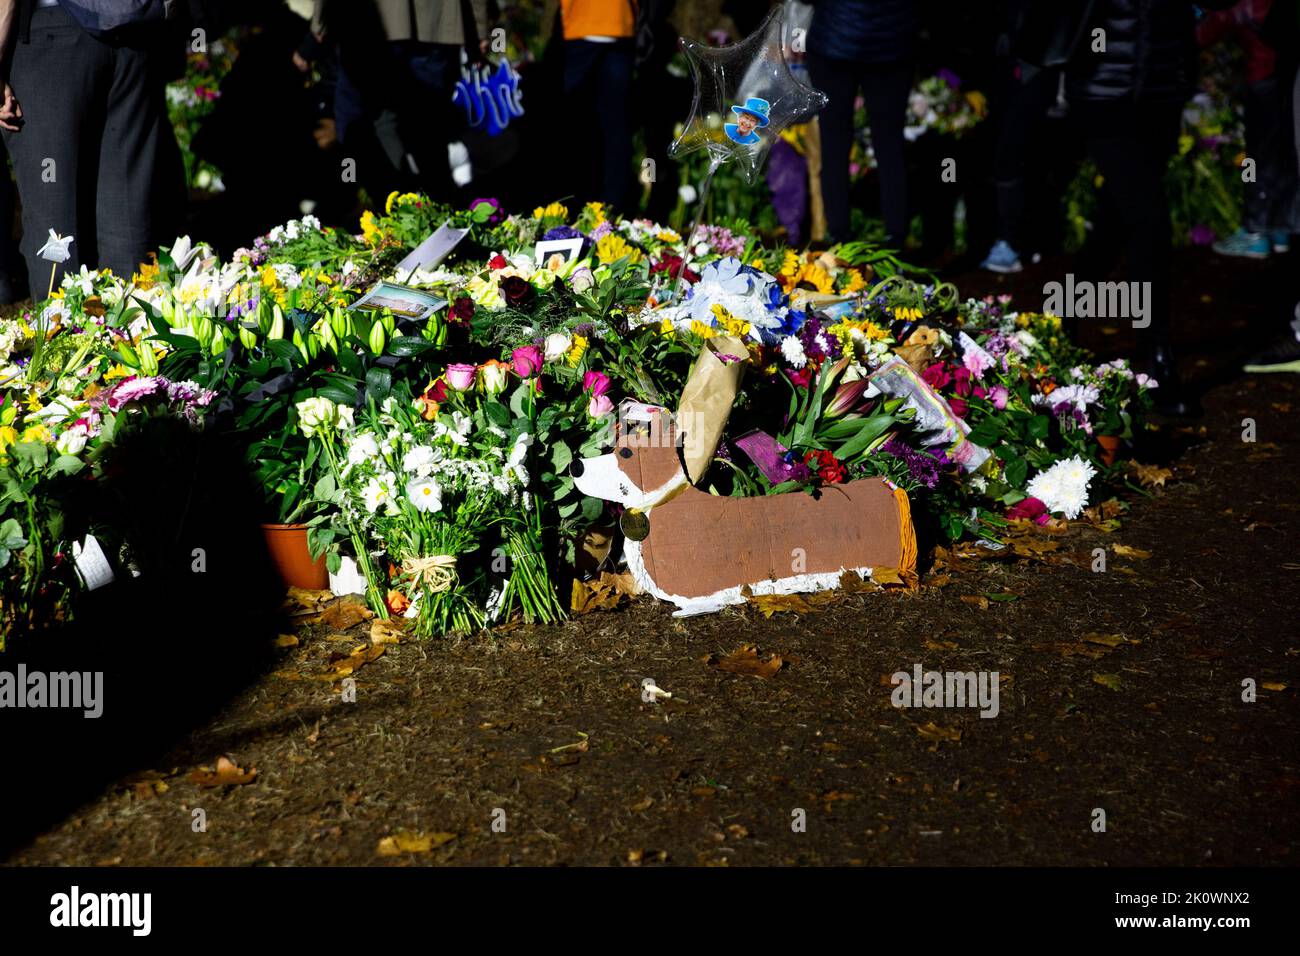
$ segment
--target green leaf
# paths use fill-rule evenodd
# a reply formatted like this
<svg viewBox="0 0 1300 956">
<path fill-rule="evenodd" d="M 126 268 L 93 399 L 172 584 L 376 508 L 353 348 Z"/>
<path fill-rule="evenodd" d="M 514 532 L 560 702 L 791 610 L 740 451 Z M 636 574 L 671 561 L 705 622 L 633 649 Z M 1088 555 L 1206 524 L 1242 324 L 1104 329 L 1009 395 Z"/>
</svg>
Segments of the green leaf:
<svg viewBox="0 0 1300 956">
<path fill-rule="evenodd" d="M 390 354 L 402 357 L 411 357 L 418 356 L 437 347 L 434 343 L 417 336 L 400 336 L 391 340 L 388 345 L 386 351 Z"/>
<path fill-rule="evenodd" d="M 843 461 L 851 460 L 863 452 L 894 423 L 894 416 L 881 414 L 872 416 L 865 421 L 856 435 L 851 439 L 843 444 L 836 452 L 836 457 Z"/>
<path fill-rule="evenodd" d="M 572 451 L 564 443 L 557 443 L 554 447 L 551 458 L 551 462 L 557 474 L 563 473 L 566 470 L 573 459 Z"/>
</svg>

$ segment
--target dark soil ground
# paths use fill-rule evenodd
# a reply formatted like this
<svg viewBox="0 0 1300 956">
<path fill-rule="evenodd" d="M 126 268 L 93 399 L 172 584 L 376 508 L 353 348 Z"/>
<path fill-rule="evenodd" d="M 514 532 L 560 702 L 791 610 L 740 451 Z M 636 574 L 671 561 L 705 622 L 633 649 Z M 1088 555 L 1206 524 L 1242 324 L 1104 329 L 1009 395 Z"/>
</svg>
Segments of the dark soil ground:
<svg viewBox="0 0 1300 956">
<path fill-rule="evenodd" d="M 339 657 L 366 643 L 366 623 L 344 632 L 316 623 L 208 721 L 176 727 L 167 711 L 155 715 L 174 740 L 147 760 L 116 766 L 113 782 L 80 796 L 62 819 L 9 816 L 12 864 L 140 865 L 435 864 L 793 864 L 1290 865 L 1300 856 L 1300 536 L 1298 378 L 1239 377 L 1239 359 L 1282 323 L 1285 295 L 1298 289 L 1293 266 L 1242 266 L 1187 252 L 1179 259 L 1178 319 L 1187 372 L 1207 388 L 1205 418 L 1190 429 L 1167 428 L 1137 456 L 1150 463 L 1163 455 L 1172 475 L 1145 496 L 1129 494 L 1115 530 L 1075 521 L 1054 549 L 1005 560 L 968 551 L 938 558 L 919 590 L 845 594 L 808 613 L 765 616 L 752 606 L 680 621 L 648 598 L 551 628 L 518 628 L 488 639 L 393 645 L 356 671 L 354 704 L 325 675 Z M 998 671 L 1001 710 L 993 720 L 970 710 L 893 708 L 889 675 L 917 664 L 928 670 Z M 1041 284 L 1065 270 L 1058 261 L 1006 282 L 977 274 L 956 277 L 964 293 L 1013 289 L 1022 308 L 1041 300 Z M 747 643 L 785 663 L 768 678 L 729 672 L 716 663 Z M 204 788 L 189 775 L 224 756 L 256 775 L 251 783 Z M 1104 353 L 1124 353 L 1133 340 L 1099 326 L 1084 329 L 1085 341 Z M 423 833 L 413 852 L 380 853 L 381 840 Z M 650 704 L 641 699 L 645 677 L 674 696 Z M 25 782 L 35 805 L 54 798 L 37 778 Z M 233 651 L 214 639 L 201 652 L 218 661 Z M 1257 441 L 1243 442 L 1243 418 L 1255 419 Z M 197 807 L 206 815 L 206 833 L 191 826 Z M 1097 548 L 1105 549 L 1106 571 L 1092 570 Z M 1242 700 L 1247 678 L 1257 686 L 1257 700 Z M 171 675 L 183 684 L 203 677 L 187 670 Z"/>
</svg>

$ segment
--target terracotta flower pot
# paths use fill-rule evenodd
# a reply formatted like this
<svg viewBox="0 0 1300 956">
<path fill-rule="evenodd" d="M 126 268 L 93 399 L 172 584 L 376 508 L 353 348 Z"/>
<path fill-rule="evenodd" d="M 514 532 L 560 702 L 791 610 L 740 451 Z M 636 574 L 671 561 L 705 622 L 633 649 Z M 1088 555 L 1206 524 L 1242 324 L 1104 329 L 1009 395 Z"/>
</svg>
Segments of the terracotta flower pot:
<svg viewBox="0 0 1300 956">
<path fill-rule="evenodd" d="M 300 524 L 263 524 L 262 528 L 267 544 L 268 553 L 280 577 L 286 586 L 294 586 L 306 589 L 321 590 L 328 588 L 329 578 L 325 557 L 313 560 L 310 554 L 307 541 L 307 526 Z"/>
<path fill-rule="evenodd" d="M 1101 449 L 1099 457 L 1102 463 L 1107 466 L 1113 465 L 1115 461 L 1117 452 L 1120 447 L 1122 441 L 1119 436 L 1111 435 L 1096 435 L 1096 440 Z"/>
</svg>

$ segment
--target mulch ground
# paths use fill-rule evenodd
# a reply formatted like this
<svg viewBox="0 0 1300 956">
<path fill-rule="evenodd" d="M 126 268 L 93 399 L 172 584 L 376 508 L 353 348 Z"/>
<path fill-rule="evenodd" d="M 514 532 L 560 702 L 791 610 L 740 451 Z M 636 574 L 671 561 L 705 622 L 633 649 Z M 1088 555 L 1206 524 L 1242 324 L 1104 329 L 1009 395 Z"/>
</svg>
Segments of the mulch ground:
<svg viewBox="0 0 1300 956">
<path fill-rule="evenodd" d="M 343 611 L 302 627 L 207 719 L 176 727 L 165 709 L 154 715 L 166 744 L 83 783 L 72 805 L 60 806 L 51 781 L 27 774 L 12 778 L 46 814 L 6 815 L 11 864 L 197 865 L 444 864 L 921 864 L 1294 865 L 1300 828 L 1300 626 L 1299 378 L 1247 379 L 1230 374 L 1239 354 L 1259 341 L 1229 330 L 1260 322 L 1270 273 L 1184 257 L 1187 340 L 1200 352 L 1187 363 L 1210 388 L 1200 424 L 1160 432 L 1170 476 L 1145 494 L 1124 496 L 1113 523 L 1074 521 L 1065 535 L 1033 535 L 1007 556 L 970 548 L 938 555 L 919 589 L 842 594 L 803 613 L 765 614 L 753 605 L 680 621 L 648 598 L 552 627 L 520 627 L 487 638 L 369 646 L 370 621 L 349 624 Z M 926 669 L 999 672 L 999 714 L 983 720 L 975 709 L 895 709 L 891 673 Z M 744 646 L 753 646 L 759 675 L 728 668 Z M 207 637 L 198 654 L 221 661 L 232 649 Z M 673 696 L 643 701 L 646 677 Z M 1256 420 L 1256 442 L 1242 442 L 1242 419 Z M 1206 297 L 1208 289 L 1234 291 L 1230 306 Z M 355 703 L 342 699 L 343 675 L 355 680 Z M 1110 336 L 1092 328 L 1089 342 L 1105 351 Z M 203 678 L 188 670 L 171 675 L 183 685 Z M 1097 548 L 1105 549 L 1106 570 L 1092 570 Z M 1245 680 L 1254 681 L 1256 700 L 1242 700 Z M 1031 290 L 1043 273 L 1016 280 Z"/>
</svg>

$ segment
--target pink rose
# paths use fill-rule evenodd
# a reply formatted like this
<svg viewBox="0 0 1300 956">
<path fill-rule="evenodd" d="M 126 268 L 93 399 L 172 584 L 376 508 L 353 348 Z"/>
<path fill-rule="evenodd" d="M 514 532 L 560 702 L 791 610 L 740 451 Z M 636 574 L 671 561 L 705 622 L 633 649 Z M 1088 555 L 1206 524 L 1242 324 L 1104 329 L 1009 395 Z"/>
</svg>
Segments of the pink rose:
<svg viewBox="0 0 1300 956">
<path fill-rule="evenodd" d="M 512 359 L 515 373 L 521 378 L 528 379 L 537 376 L 543 367 L 544 355 L 542 351 L 534 345 L 515 348 L 512 353 Z"/>
<path fill-rule="evenodd" d="M 990 395 L 991 400 L 996 409 L 1002 410 L 1006 408 L 1009 395 L 1007 388 L 1001 385 L 997 385 L 991 390 Z"/>
<path fill-rule="evenodd" d="M 607 395 L 600 394 L 593 396 L 589 402 L 587 410 L 589 416 L 595 419 L 599 419 L 611 414 L 614 410 L 614 406 L 611 400 Z"/>
<path fill-rule="evenodd" d="M 1006 516 L 1010 519 L 1028 519 L 1040 524 L 1045 523 L 1049 517 L 1044 502 L 1034 496 L 1029 496 L 1007 509 Z"/>
<path fill-rule="evenodd" d="M 592 370 L 585 373 L 583 379 L 583 389 L 589 392 L 595 397 L 604 397 L 608 392 L 613 384 L 607 375 L 598 371 Z"/>
<path fill-rule="evenodd" d="M 452 389 L 459 392 L 464 392 L 474 387 L 478 371 L 477 366 L 470 364 L 452 364 L 447 367 L 446 374 L 447 385 Z"/>
<path fill-rule="evenodd" d="M 951 380 L 951 377 L 944 367 L 943 363 L 939 362 L 931 365 L 924 370 L 921 377 L 931 388 L 937 391 L 948 385 Z"/>
</svg>

